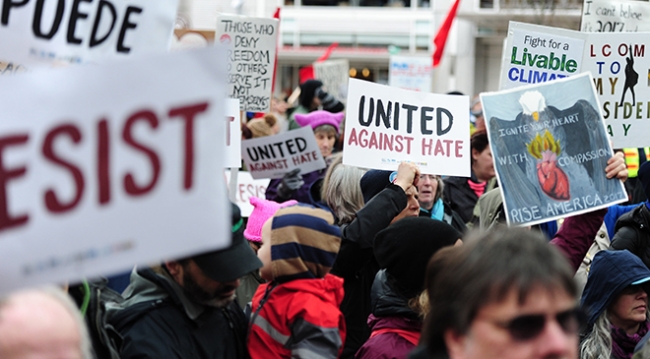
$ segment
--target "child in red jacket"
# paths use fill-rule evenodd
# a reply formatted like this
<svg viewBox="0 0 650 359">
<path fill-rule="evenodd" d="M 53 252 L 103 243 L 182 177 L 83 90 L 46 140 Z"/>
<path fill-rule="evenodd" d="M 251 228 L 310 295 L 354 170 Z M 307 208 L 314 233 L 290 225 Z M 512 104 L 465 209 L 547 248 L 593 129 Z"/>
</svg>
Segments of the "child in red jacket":
<svg viewBox="0 0 650 359">
<path fill-rule="evenodd" d="M 332 214 L 308 205 L 297 205 L 278 210 L 274 216 L 265 223 L 262 229 L 262 246 L 257 253 L 263 264 L 259 274 L 269 282 L 259 286 L 253 298 L 253 311 L 248 339 L 248 347 L 251 358 L 337 358 L 341 353 L 345 338 L 345 322 L 339 307 L 343 298 L 343 279 L 329 274 L 340 246 L 340 229 L 333 224 Z"/>
</svg>

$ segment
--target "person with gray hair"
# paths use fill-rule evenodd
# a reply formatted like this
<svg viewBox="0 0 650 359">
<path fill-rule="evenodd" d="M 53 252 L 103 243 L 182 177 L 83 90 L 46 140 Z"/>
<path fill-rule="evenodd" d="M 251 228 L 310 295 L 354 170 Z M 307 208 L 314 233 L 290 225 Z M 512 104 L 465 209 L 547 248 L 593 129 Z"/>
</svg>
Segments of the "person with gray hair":
<svg viewBox="0 0 650 359">
<path fill-rule="evenodd" d="M 557 358 L 576 359 L 578 355 L 578 334 L 585 317 L 576 305 L 577 292 L 573 278 L 573 270 L 558 249 L 551 246 L 542 234 L 522 229 L 506 229 L 487 232 L 478 238 L 466 240 L 467 244 L 435 255 L 427 268 L 426 285 L 431 308 L 420 344 L 424 344 L 410 358 L 459 359 L 542 359 Z"/>
<path fill-rule="evenodd" d="M 40 287 L 42 288 L 26 289 L 14 292 L 0 300 L 0 359 L 21 359 L 28 358 L 51 359 L 93 359 L 90 338 L 85 324 L 75 304 L 67 293 L 56 287 Z"/>
</svg>

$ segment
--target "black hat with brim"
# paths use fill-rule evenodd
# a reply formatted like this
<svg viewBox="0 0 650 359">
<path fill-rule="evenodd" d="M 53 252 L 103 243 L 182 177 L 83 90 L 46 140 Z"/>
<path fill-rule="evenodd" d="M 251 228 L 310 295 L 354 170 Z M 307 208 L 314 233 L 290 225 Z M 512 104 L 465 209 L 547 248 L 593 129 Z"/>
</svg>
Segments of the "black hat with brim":
<svg viewBox="0 0 650 359">
<path fill-rule="evenodd" d="M 244 227 L 239 208 L 236 205 L 232 204 L 233 211 L 232 242 L 228 248 L 220 250 L 205 253 L 191 257 L 203 272 L 208 277 L 218 282 L 229 282 L 237 280 L 247 274 L 260 268 L 262 264 L 243 236 Z"/>
</svg>

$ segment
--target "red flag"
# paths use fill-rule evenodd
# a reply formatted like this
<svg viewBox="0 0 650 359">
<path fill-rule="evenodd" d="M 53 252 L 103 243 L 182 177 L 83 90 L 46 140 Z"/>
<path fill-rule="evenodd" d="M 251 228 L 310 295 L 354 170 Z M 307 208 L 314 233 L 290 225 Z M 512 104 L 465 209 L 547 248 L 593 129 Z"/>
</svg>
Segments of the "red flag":
<svg viewBox="0 0 650 359">
<path fill-rule="evenodd" d="M 272 93 L 274 93 L 277 70 L 278 55 L 279 49 L 279 44 L 278 44 L 280 40 L 280 36 L 278 36 L 278 41 L 276 44 L 276 50 L 275 54 L 274 65 L 272 83 Z M 280 12 L 281 8 L 277 7 L 275 12 L 273 16 L 273 18 L 280 20 Z M 280 22 L 279 20 L 277 30 L 279 35 L 279 26 Z"/>
<path fill-rule="evenodd" d="M 299 69 L 299 81 L 301 84 L 310 79 L 314 79 L 314 72 L 313 65 L 308 65 Z M 320 62 L 325 61 L 329 58 L 334 49 L 338 46 L 338 41 L 330 45 L 322 56 L 315 61 Z"/>
<path fill-rule="evenodd" d="M 455 1 L 445 19 L 443 23 L 439 29 L 434 39 L 435 50 L 433 56 L 433 67 L 438 66 L 441 60 L 444 49 L 451 26 L 455 17 L 460 0 L 455 0 Z"/>
</svg>

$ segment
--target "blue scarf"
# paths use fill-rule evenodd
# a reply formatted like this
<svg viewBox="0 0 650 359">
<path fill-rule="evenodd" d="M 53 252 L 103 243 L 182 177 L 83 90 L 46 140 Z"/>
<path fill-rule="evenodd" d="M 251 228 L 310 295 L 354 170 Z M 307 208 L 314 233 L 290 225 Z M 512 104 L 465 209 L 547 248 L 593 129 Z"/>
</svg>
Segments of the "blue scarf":
<svg viewBox="0 0 650 359">
<path fill-rule="evenodd" d="M 421 208 L 421 210 L 427 213 L 429 213 L 430 217 L 430 218 L 442 221 L 444 216 L 444 205 L 442 199 L 438 199 L 435 203 L 430 212 L 428 209 Z"/>
<path fill-rule="evenodd" d="M 646 200 L 645 204 L 648 209 L 650 209 L 650 200 Z"/>
</svg>

